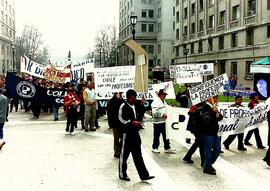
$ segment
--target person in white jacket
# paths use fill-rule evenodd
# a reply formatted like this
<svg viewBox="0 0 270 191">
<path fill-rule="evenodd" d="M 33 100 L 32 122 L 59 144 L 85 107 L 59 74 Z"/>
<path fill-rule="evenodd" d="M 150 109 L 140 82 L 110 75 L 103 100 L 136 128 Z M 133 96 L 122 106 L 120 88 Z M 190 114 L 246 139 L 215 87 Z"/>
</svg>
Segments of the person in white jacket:
<svg viewBox="0 0 270 191">
<path fill-rule="evenodd" d="M 167 139 L 166 134 L 166 118 L 167 120 L 166 108 L 167 104 L 165 100 L 167 94 L 164 89 L 160 89 L 158 93 L 158 97 L 155 98 L 151 105 L 152 109 L 153 124 L 154 128 L 152 150 L 153 153 L 160 153 L 159 149 L 158 148 L 160 144 L 159 138 L 160 136 L 160 134 L 162 134 L 164 145 L 165 153 L 175 153 L 176 150 L 171 148 L 169 139 Z"/>
</svg>

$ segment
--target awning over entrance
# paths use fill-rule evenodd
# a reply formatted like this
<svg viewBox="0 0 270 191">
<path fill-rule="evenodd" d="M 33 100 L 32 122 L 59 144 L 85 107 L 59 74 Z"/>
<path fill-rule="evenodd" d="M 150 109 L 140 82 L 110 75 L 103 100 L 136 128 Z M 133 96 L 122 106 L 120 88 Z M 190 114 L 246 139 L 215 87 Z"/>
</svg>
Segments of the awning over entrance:
<svg viewBox="0 0 270 191">
<path fill-rule="evenodd" d="M 267 58 L 264 58 L 256 62 L 251 64 L 250 67 L 250 73 L 270 73 L 270 57 L 265 57 Z"/>
</svg>

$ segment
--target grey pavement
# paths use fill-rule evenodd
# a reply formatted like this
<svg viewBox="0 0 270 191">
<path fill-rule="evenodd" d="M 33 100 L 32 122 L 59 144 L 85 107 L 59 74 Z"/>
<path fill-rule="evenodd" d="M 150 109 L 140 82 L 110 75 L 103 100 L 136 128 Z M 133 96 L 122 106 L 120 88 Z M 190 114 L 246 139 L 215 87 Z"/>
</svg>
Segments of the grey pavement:
<svg viewBox="0 0 270 191">
<path fill-rule="evenodd" d="M 60 190 L 67 191 L 124 190 L 133 191 L 164 190 L 200 190 L 204 191 L 213 190 L 269 190 L 270 186 L 270 169 L 262 160 L 265 154 L 266 150 L 260 150 L 253 147 L 248 147 L 248 152 L 241 152 L 237 150 L 236 141 L 232 143 L 229 151 L 224 149 L 225 153 L 220 155 L 218 160 L 214 166 L 217 170 L 217 176 L 212 176 L 203 174 L 198 153 L 193 156 L 194 164 L 185 164 L 182 159 L 190 145 L 185 143 L 185 137 L 193 137 L 184 129 L 174 131 L 174 136 L 171 142 L 172 147 L 177 149 L 176 154 L 164 154 L 162 147 L 163 145 L 161 140 L 161 154 L 155 154 L 151 152 L 152 136 L 152 125 L 150 121 L 146 121 L 146 129 L 141 131 L 143 154 L 146 165 L 151 175 L 157 176 L 156 178 L 147 182 L 141 182 L 132 161 L 132 156 L 130 156 L 128 164 L 128 174 L 131 179 L 131 182 L 124 182 L 118 179 L 118 160 L 113 157 L 113 147 L 112 132 L 108 127 L 106 119 L 102 118 L 99 121 L 101 128 L 95 132 L 86 133 L 80 130 L 80 122 L 74 136 L 65 135 L 65 119 L 63 115 L 60 121 L 54 122 L 52 116 L 42 114 L 40 119 L 32 119 L 32 114 L 19 111 L 20 112 L 10 114 L 9 119 L 5 126 L 5 139 L 7 143 L 0 152 L 0 184 L 1 190 L 10 191 L 16 190 L 25 191 L 43 191 Z M 260 131 L 265 146 L 268 128 L 265 124 Z M 255 143 L 254 137 L 251 142 Z"/>
</svg>

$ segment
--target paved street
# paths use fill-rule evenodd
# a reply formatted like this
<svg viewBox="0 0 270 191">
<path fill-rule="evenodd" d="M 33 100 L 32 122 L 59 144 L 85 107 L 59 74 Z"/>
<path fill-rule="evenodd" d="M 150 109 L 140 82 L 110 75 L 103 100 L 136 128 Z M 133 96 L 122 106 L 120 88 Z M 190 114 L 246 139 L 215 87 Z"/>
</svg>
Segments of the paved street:
<svg viewBox="0 0 270 191">
<path fill-rule="evenodd" d="M 128 174 L 131 179 L 131 182 L 124 182 L 118 179 L 118 173 L 117 168 L 118 160 L 113 157 L 113 150 L 112 131 L 108 129 L 107 121 L 104 118 L 100 119 L 101 128 L 96 132 L 85 133 L 79 130 L 74 136 L 64 135 L 65 122 L 63 116 L 61 121 L 54 122 L 51 116 L 43 115 L 37 120 L 32 119 L 32 115 L 21 112 L 15 113 L 11 113 L 5 129 L 5 139 L 7 143 L 0 153 L 0 174 L 1 190 L 12 191 L 10 190 L 35 191 L 42 190 L 46 191 L 57 190 L 69 191 L 122 190 L 136 191 L 161 190 L 200 190 L 204 191 L 213 190 L 269 190 L 270 184 L 270 169 L 262 160 L 266 150 L 259 150 L 254 147 L 248 147 L 248 152 L 241 152 L 237 150 L 235 142 L 230 146 L 230 151 L 225 150 L 225 153 L 221 155 L 215 165 L 217 172 L 217 176 L 211 176 L 203 174 L 198 155 L 194 155 L 195 164 L 189 165 L 181 161 L 189 146 L 185 142 L 185 137 L 192 137 L 185 130 L 181 129 L 175 132 L 175 138 L 171 142 L 172 146 L 177 149 L 177 154 L 164 154 L 163 150 L 160 154 L 153 154 L 151 151 L 152 135 L 152 123 L 146 122 L 146 129 L 141 132 L 143 143 L 143 154 L 146 165 L 151 175 L 155 175 L 156 178 L 148 182 L 141 182 L 132 161 L 132 157 L 129 158 L 128 170 Z M 266 125 L 260 129 L 261 135 L 266 146 L 267 127 Z M 255 143 L 254 138 L 251 142 Z"/>
</svg>

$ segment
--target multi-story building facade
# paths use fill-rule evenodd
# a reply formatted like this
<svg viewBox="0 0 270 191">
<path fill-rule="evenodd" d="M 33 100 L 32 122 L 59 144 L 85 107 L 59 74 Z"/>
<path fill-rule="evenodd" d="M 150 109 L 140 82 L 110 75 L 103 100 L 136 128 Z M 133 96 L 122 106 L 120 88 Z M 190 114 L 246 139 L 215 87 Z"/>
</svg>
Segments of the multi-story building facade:
<svg viewBox="0 0 270 191">
<path fill-rule="evenodd" d="M 119 13 L 119 38 L 120 42 L 119 53 L 119 65 L 130 65 L 133 63 L 132 52 L 128 47 L 123 44 L 128 40 L 132 38 L 132 31 L 133 27 L 130 21 L 130 15 L 135 14 L 138 18 L 135 27 L 136 34 L 135 35 L 135 40 L 147 51 L 149 58 L 149 70 L 151 71 L 152 67 L 159 66 L 165 67 L 170 65 L 172 61 L 173 42 L 174 38 L 173 23 L 174 18 L 173 5 L 175 4 L 175 0 L 120 0 Z"/>
<path fill-rule="evenodd" d="M 226 72 L 230 76 L 235 74 L 238 78 L 238 82 L 247 88 L 251 88 L 253 84 L 253 75 L 249 72 L 251 63 L 270 55 L 270 0 L 175 0 L 176 17 L 175 18 L 176 26 L 175 30 L 176 38 L 174 48 L 174 64 L 181 64 L 186 63 L 186 59 L 185 50 L 189 49 L 188 59 L 188 63 L 198 63 L 213 62 L 215 67 L 215 76 Z"/>
<path fill-rule="evenodd" d="M 0 0 L 0 8 L 1 12 L 0 19 L 1 23 L 0 40 L 0 47 L 1 45 L 0 52 L 0 74 L 6 73 L 8 70 L 11 71 L 16 69 L 14 64 L 15 64 L 14 59 L 13 61 L 14 56 L 14 52 L 15 32 L 15 13 L 14 0 Z"/>
</svg>

